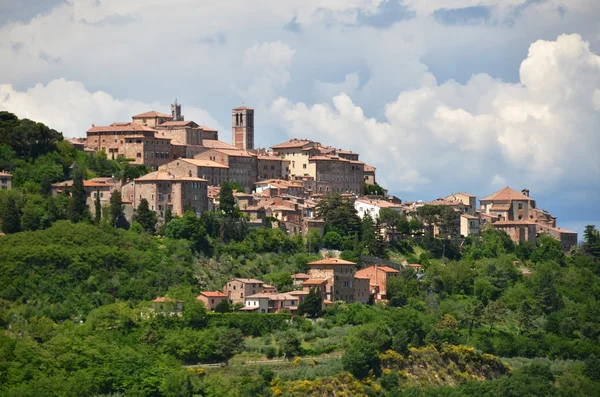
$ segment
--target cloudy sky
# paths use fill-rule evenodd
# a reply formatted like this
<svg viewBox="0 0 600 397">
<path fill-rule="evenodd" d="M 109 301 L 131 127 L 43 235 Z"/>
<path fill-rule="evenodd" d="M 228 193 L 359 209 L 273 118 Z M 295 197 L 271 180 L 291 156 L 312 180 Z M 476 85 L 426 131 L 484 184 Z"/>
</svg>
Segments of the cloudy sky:
<svg viewBox="0 0 600 397">
<path fill-rule="evenodd" d="M 221 140 L 230 141 L 230 109 L 243 104 L 256 108 L 256 144 L 264 148 L 293 137 L 303 137 L 361 152 L 361 159 L 377 168 L 379 183 L 404 200 L 432 199 L 462 190 L 482 197 L 508 185 L 516 189 L 529 188 L 538 205 L 559 217 L 560 225 L 580 232 L 587 223 L 600 224 L 600 8 L 597 0 L 284 0 L 24 0 L 20 1 L 0 0 L 0 109 L 43 122 L 71 137 L 83 136 L 92 123 L 99 125 L 128 120 L 131 115 L 153 109 L 169 113 L 169 104 L 177 97 L 187 118 L 219 129 Z"/>
</svg>

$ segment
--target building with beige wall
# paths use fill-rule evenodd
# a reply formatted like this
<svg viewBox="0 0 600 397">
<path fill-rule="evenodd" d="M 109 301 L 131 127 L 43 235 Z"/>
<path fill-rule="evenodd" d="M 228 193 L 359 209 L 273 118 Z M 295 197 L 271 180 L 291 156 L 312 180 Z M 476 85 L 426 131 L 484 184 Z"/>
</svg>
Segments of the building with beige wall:
<svg viewBox="0 0 600 397">
<path fill-rule="evenodd" d="M 13 177 L 11 174 L 4 172 L 0 172 L 0 190 L 8 190 L 12 189 L 12 181 Z"/>
<path fill-rule="evenodd" d="M 471 215 L 467 213 L 461 213 L 460 216 L 460 235 L 464 237 L 473 236 L 478 236 L 480 232 L 480 218 L 477 216 Z"/>
<path fill-rule="evenodd" d="M 446 200 L 452 201 L 459 202 L 463 203 L 464 207 L 463 211 L 467 213 L 472 216 L 476 216 L 477 204 L 477 200 L 476 196 L 466 193 L 456 193 L 446 197 Z"/>
<path fill-rule="evenodd" d="M 354 302 L 354 290 L 353 286 L 356 263 L 337 258 L 328 258 L 308 263 L 309 270 L 308 273 L 311 279 L 326 280 L 326 289 L 327 299 L 333 301 L 344 301 L 348 303 Z M 304 286 L 308 285 L 305 281 Z"/>
<path fill-rule="evenodd" d="M 210 149 L 195 156 L 196 159 L 207 160 L 213 161 L 225 165 L 229 167 L 229 181 L 238 182 L 247 193 L 251 192 L 257 179 L 257 156 L 254 154 L 245 150 L 217 149 Z"/>
<path fill-rule="evenodd" d="M 252 295 L 258 294 L 263 292 L 263 288 L 264 282 L 260 280 L 255 279 L 241 278 L 233 278 L 226 283 L 223 289 L 224 293 L 232 303 L 236 304 L 245 302 L 245 298 Z"/>
<path fill-rule="evenodd" d="M 530 219 L 529 214 L 530 208 L 535 208 L 535 201 L 529 197 L 510 188 L 507 187 L 491 195 L 480 200 L 481 207 L 481 211 L 493 216 L 500 220 L 511 221 L 524 221 Z"/>
<path fill-rule="evenodd" d="M 132 119 L 134 124 L 147 126 L 153 128 L 158 126 L 168 121 L 173 120 L 173 115 L 166 114 L 155 111 L 151 111 L 132 116 Z"/>
<path fill-rule="evenodd" d="M 560 227 L 555 227 L 546 225 L 538 222 L 536 224 L 536 228 L 537 236 L 543 233 L 545 233 L 560 241 L 562 249 L 568 252 L 572 247 L 577 245 L 577 233 Z"/>
<path fill-rule="evenodd" d="M 314 181 L 305 183 L 313 192 L 321 194 L 344 193 L 352 193 L 358 195 L 364 195 L 364 163 L 359 161 L 343 159 L 337 156 L 324 155 L 314 156 L 309 158 L 309 169 L 311 173 L 315 175 Z"/>
<path fill-rule="evenodd" d="M 365 164 L 364 169 L 364 182 L 371 185 L 375 185 L 376 183 L 376 176 L 375 178 L 376 169 L 375 167 L 368 165 Z"/>
<path fill-rule="evenodd" d="M 159 170 L 170 172 L 173 175 L 182 177 L 187 176 L 192 176 L 207 180 L 209 185 L 216 186 L 220 186 L 225 181 L 229 181 L 229 166 L 209 160 L 181 158 L 160 166 Z"/>
<path fill-rule="evenodd" d="M 289 161 L 289 175 L 290 179 L 295 179 L 306 175 L 315 176 L 313 170 L 313 174 L 310 173 L 309 166 L 309 157 L 321 154 L 319 150 L 320 143 L 307 140 L 292 139 L 289 141 L 272 146 L 273 151 L 277 153 L 280 157 Z"/>
<path fill-rule="evenodd" d="M 125 197 L 130 199 L 134 208 L 137 208 L 142 199 L 146 199 L 149 203 L 150 209 L 156 212 L 159 219 L 163 219 L 167 209 L 171 210 L 173 215 L 182 216 L 187 209 L 199 213 L 208 209 L 207 185 L 207 181 L 204 179 L 186 176 L 182 177 L 176 176 L 166 171 L 156 171 L 134 180 L 133 187 L 132 197 Z"/>
<path fill-rule="evenodd" d="M 203 302 L 208 311 L 214 311 L 217 306 L 223 301 L 229 300 L 228 299 L 227 295 L 219 291 L 204 291 L 199 294 L 196 300 Z"/>
</svg>

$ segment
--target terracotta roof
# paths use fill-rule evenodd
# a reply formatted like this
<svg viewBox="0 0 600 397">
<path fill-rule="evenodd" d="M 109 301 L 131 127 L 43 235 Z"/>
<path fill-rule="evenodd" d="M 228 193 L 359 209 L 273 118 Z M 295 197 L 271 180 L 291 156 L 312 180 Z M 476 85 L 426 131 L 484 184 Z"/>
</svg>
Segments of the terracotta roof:
<svg viewBox="0 0 600 397">
<path fill-rule="evenodd" d="M 93 126 L 86 132 L 134 132 L 143 131 L 152 132 L 156 132 L 156 130 L 147 126 L 139 124 L 133 123 L 129 123 L 125 125 L 117 124 L 118 125 L 103 126 Z"/>
<path fill-rule="evenodd" d="M 151 181 L 183 181 L 204 182 L 208 181 L 205 179 L 194 177 L 177 177 L 173 175 L 168 172 L 162 171 L 157 171 L 150 173 L 134 180 L 136 182 Z"/>
<path fill-rule="evenodd" d="M 321 259 L 321 260 L 308 263 L 308 265 L 356 265 L 356 263 L 337 258 L 324 258 L 326 259 Z"/>
<path fill-rule="evenodd" d="M 240 106 L 242 107 L 237 107 L 232 110 L 254 110 L 254 109 L 244 106 Z"/>
<path fill-rule="evenodd" d="M 214 161 L 209 160 L 195 159 L 181 158 L 177 160 L 179 160 L 200 167 L 222 168 L 229 168 L 229 166 L 218 163 Z"/>
<path fill-rule="evenodd" d="M 376 168 L 372 166 L 365 164 L 364 171 L 367 172 L 375 172 Z"/>
<path fill-rule="evenodd" d="M 304 281 L 303 285 L 320 285 L 327 282 L 327 280 L 323 279 L 310 279 L 305 281 Z"/>
<path fill-rule="evenodd" d="M 212 150 L 214 150 L 218 152 L 223 153 L 229 156 L 236 157 L 255 157 L 256 155 L 246 150 L 232 149 L 222 149 L 216 148 Z"/>
<path fill-rule="evenodd" d="M 423 267 L 419 264 L 409 264 L 406 266 L 414 268 L 418 268 Z"/>
<path fill-rule="evenodd" d="M 167 121 L 159 125 L 158 127 L 178 127 L 187 126 L 193 124 L 197 125 L 194 121 L 188 120 L 190 121 Z"/>
<path fill-rule="evenodd" d="M 296 291 L 292 291 L 288 292 L 288 294 L 293 295 L 307 295 L 311 292 L 302 290 L 298 290 Z"/>
<path fill-rule="evenodd" d="M 248 278 L 234 278 L 230 281 L 239 281 L 243 283 L 249 283 L 256 284 L 254 283 L 264 284 L 264 282 L 260 280 Z"/>
<path fill-rule="evenodd" d="M 272 149 L 293 148 L 301 147 L 314 142 L 310 140 L 309 140 L 290 139 L 292 140 L 275 145 L 271 147 Z"/>
<path fill-rule="evenodd" d="M 383 271 L 387 273 L 399 273 L 399 271 L 388 266 L 384 265 L 374 265 L 358 270 L 355 274 L 364 273 L 365 270 L 375 268 L 379 270 Z"/>
<path fill-rule="evenodd" d="M 154 111 L 150 111 L 144 113 L 133 116 L 132 115 L 132 119 L 143 118 L 156 118 L 154 117 L 163 118 L 167 118 L 172 119 L 173 117 L 174 116 L 170 115 Z"/>
<path fill-rule="evenodd" d="M 462 195 L 470 197 L 475 197 L 477 196 L 473 195 L 463 192 L 457 192 L 459 193 L 455 193 L 450 196 Z"/>
<path fill-rule="evenodd" d="M 204 291 L 199 294 L 207 297 L 226 297 L 228 296 L 219 291 Z M 198 300 L 199 298 L 201 296 L 198 296 Z"/>
<path fill-rule="evenodd" d="M 476 216 L 473 216 L 469 214 L 466 213 L 462 213 L 460 216 L 467 219 L 473 220 L 478 219 L 476 220 L 480 219 Z"/>
<path fill-rule="evenodd" d="M 372 279 L 371 278 L 367 276 L 363 276 L 358 274 L 357 272 L 354 276 L 355 279 L 368 280 Z"/>
<path fill-rule="evenodd" d="M 507 187 L 501 190 L 496 192 L 489 196 L 480 200 L 481 201 L 495 201 L 493 200 L 502 201 L 509 201 L 516 200 L 531 201 L 532 199 L 526 196 L 521 193 L 514 190 L 507 186 Z"/>
<path fill-rule="evenodd" d="M 512 226 L 525 225 L 529 225 L 536 224 L 536 222 L 532 220 L 514 220 L 512 221 L 508 220 L 504 220 L 502 221 L 498 221 L 493 223 L 494 226 Z"/>
<path fill-rule="evenodd" d="M 201 129 L 205 131 L 212 131 L 217 132 L 219 131 L 215 129 L 207 126 L 199 126 L 195 128 L 200 129 Z"/>
<path fill-rule="evenodd" d="M 542 231 L 549 230 L 550 230 L 561 233 L 577 233 L 577 232 L 566 229 L 564 229 L 560 227 L 555 227 L 549 226 L 542 224 L 537 223 L 536 226 L 537 229 Z"/>
<path fill-rule="evenodd" d="M 396 204 L 388 202 L 390 201 L 375 199 L 359 198 L 354 201 L 358 202 L 371 205 L 382 208 L 402 208 L 402 204 Z"/>
<path fill-rule="evenodd" d="M 460 201 L 454 200 L 450 200 L 443 198 L 439 198 L 429 202 L 424 203 L 427 205 L 439 205 L 454 206 L 458 206 L 463 205 L 465 204 Z"/>
<path fill-rule="evenodd" d="M 0 172 L 0 176 L 5 177 L 12 177 L 12 175 L 8 173 L 2 172 Z"/>
<path fill-rule="evenodd" d="M 234 146 L 228 143 L 219 140 L 203 139 L 202 143 L 204 147 L 215 149 L 222 149 L 239 150 Z"/>
<path fill-rule="evenodd" d="M 258 159 L 261 160 L 281 161 L 290 161 L 276 156 L 262 155 L 258 155 Z"/>
</svg>

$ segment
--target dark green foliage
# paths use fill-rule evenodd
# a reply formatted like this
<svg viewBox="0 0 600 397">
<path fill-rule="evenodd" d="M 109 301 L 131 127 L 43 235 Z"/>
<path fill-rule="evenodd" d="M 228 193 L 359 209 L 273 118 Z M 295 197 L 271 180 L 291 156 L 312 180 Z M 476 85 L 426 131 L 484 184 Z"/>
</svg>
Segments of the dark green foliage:
<svg viewBox="0 0 600 397">
<path fill-rule="evenodd" d="M 129 229 L 129 224 L 125 217 L 123 204 L 120 191 L 114 190 L 111 194 L 110 200 L 110 204 L 107 210 L 110 224 L 115 228 Z"/>
<path fill-rule="evenodd" d="M 137 222 L 141 225 L 145 232 L 152 235 L 156 232 L 157 216 L 155 211 L 150 210 L 148 202 L 146 199 L 142 199 L 137 209 L 136 213 L 132 216 L 132 221 Z"/>
<path fill-rule="evenodd" d="M 440 236 L 445 237 L 452 237 L 457 235 L 458 229 L 458 215 L 451 207 L 443 205 L 425 205 L 417 209 L 417 214 L 420 221 L 427 225 L 428 234 L 433 234 L 433 225 L 438 225 Z"/>
<path fill-rule="evenodd" d="M 73 184 L 70 192 L 70 196 L 68 208 L 68 218 L 71 222 L 76 223 L 88 217 L 89 213 L 86 202 L 87 198 L 83 182 L 84 178 L 84 172 L 80 167 L 76 167 L 73 176 Z"/>
<path fill-rule="evenodd" d="M 318 203 L 316 207 L 316 216 L 325 221 L 325 232 L 334 231 L 343 236 L 352 236 L 360 233 L 360 219 L 353 204 L 350 200 L 342 198 L 340 194 L 335 194 L 322 198 Z"/>
<path fill-rule="evenodd" d="M 0 218 L 2 227 L 2 231 L 7 234 L 20 232 L 21 228 L 21 223 L 20 214 L 18 210 L 15 198 L 11 195 L 5 195 L 5 196 L 1 203 L 0 212 Z"/>
<path fill-rule="evenodd" d="M 220 195 L 220 207 L 221 211 L 227 215 L 233 215 L 235 211 L 235 200 L 233 194 L 233 188 L 230 182 L 223 182 L 221 186 Z"/>
<path fill-rule="evenodd" d="M 364 186 L 364 194 L 367 195 L 373 195 L 384 196 L 385 192 L 383 188 L 377 184 L 370 185 L 372 184 L 365 183 Z"/>
<path fill-rule="evenodd" d="M 303 302 L 300 303 L 299 310 L 299 314 L 307 314 L 308 316 L 315 317 L 321 316 L 322 312 L 323 299 L 321 293 L 314 288 L 312 288 L 306 296 Z"/>
<path fill-rule="evenodd" d="M 95 201 L 94 199 L 95 204 L 94 223 L 98 225 L 100 223 L 102 216 L 102 208 L 100 200 L 100 192 L 96 190 L 95 197 Z"/>
<path fill-rule="evenodd" d="M 208 237 L 206 231 L 202 225 L 201 222 L 193 212 L 189 211 L 182 217 L 173 218 L 166 226 L 164 233 L 165 236 L 173 239 L 185 239 L 191 241 L 198 252 L 202 252 L 207 254 L 211 252 L 212 248 Z"/>
<path fill-rule="evenodd" d="M 291 331 L 286 331 L 282 337 L 279 341 L 279 345 L 280 351 L 283 355 L 284 353 L 287 358 L 292 358 L 300 354 L 300 346 L 301 342 L 297 334 Z"/>
<path fill-rule="evenodd" d="M 228 329 L 221 329 L 216 341 L 215 352 L 216 356 L 228 363 L 229 359 L 235 355 L 241 352 L 243 348 L 243 335 L 238 329 L 234 328 Z"/>
</svg>

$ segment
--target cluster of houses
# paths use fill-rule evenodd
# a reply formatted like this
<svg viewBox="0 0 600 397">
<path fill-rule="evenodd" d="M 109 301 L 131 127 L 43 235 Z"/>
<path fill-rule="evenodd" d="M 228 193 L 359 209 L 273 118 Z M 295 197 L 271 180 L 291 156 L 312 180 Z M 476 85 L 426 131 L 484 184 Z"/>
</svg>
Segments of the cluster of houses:
<svg viewBox="0 0 600 397">
<path fill-rule="evenodd" d="M 405 266 L 420 268 L 420 265 L 396 265 L 400 270 L 384 265 L 373 265 L 356 271 L 356 263 L 337 258 L 325 258 L 320 260 L 308 263 L 308 273 L 299 273 L 292 275 L 294 290 L 286 292 L 278 292 L 276 288 L 257 279 L 245 278 L 233 278 L 224 285 L 222 291 L 205 291 L 200 293 L 196 300 L 202 301 L 209 311 L 213 311 L 224 301 L 234 304 L 242 305 L 239 311 L 263 313 L 277 313 L 285 310 L 292 314 L 296 314 L 300 305 L 311 290 L 315 291 L 321 294 L 323 305 L 328 306 L 337 301 L 342 301 L 348 303 L 356 303 L 380 302 L 386 300 L 386 283 L 388 278 L 398 276 Z M 160 312 L 184 310 L 182 306 L 183 302 L 166 297 L 158 297 L 152 302 Z"/>
<path fill-rule="evenodd" d="M 290 234 L 306 233 L 314 228 L 323 234 L 324 222 L 315 218 L 315 207 L 322 196 L 337 193 L 352 201 L 360 218 L 368 214 L 377 219 L 382 208 L 397 211 L 410 219 L 417 216 L 419 208 L 425 205 L 448 206 L 457 213 L 457 223 L 451 237 L 458 239 L 478 235 L 486 223 L 507 232 L 516 243 L 527 241 L 534 243 L 541 233 L 546 233 L 559 240 L 566 251 L 577 244 L 577 233 L 557 227 L 556 217 L 539 208 L 527 189 L 519 192 L 507 187 L 481 200 L 478 208 L 476 196 L 465 193 L 457 193 L 428 202 L 404 202 L 393 196 L 364 196 L 364 184 L 376 184 L 375 168 L 360 161 L 358 153 L 329 146 L 306 139 L 294 139 L 274 145 L 269 149 L 254 148 L 254 110 L 244 106 L 232 109 L 232 144 L 221 141 L 217 130 L 184 119 L 177 101 L 171 107 L 171 115 L 152 111 L 133 116 L 131 122 L 115 122 L 107 126 L 92 126 L 85 137 L 71 140 L 75 147 L 91 153 L 102 150 L 111 158 L 122 156 L 135 164 L 143 164 L 154 171 L 125 183 L 114 178 L 96 178 L 84 181 L 90 211 L 95 212 L 94 202 L 99 199 L 102 207 L 109 205 L 111 192 L 120 191 L 125 210 L 125 216 L 130 219 L 144 198 L 162 222 L 167 211 L 180 216 L 188 209 L 198 213 L 219 209 L 220 186 L 224 181 L 235 182 L 242 188 L 233 195 L 241 212 L 247 215 L 251 225 L 261 228 L 267 221 Z M 12 177 L 9 173 L 0 172 L 0 190 L 11 189 Z M 72 180 L 52 185 L 52 194 L 59 194 L 72 186 Z M 388 240 L 403 238 L 399 231 L 382 229 L 382 233 Z M 432 225 L 435 233 L 439 233 L 438 225 Z"/>
</svg>

